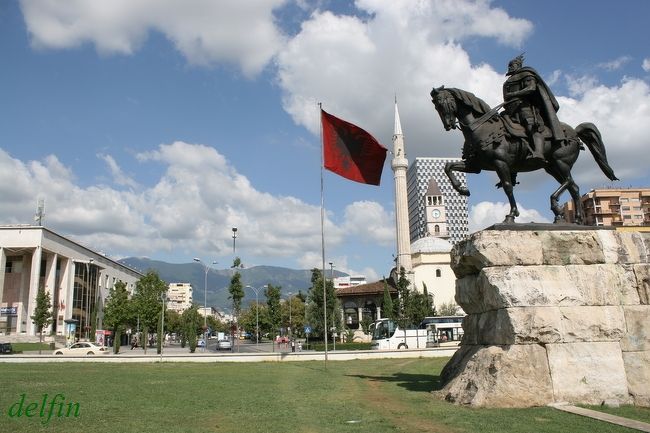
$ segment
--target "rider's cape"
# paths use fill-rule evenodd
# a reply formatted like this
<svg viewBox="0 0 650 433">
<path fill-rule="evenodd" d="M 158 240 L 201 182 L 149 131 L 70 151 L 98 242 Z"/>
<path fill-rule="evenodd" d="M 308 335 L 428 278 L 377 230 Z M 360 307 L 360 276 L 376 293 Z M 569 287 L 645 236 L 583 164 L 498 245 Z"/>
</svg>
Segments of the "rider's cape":
<svg viewBox="0 0 650 433">
<path fill-rule="evenodd" d="M 508 81 L 521 81 L 526 75 L 532 75 L 535 79 L 537 83 L 537 89 L 542 105 L 540 108 L 542 112 L 541 113 L 546 125 L 551 131 L 552 135 L 555 140 L 561 140 L 565 139 L 565 136 L 556 113 L 559 109 L 559 105 L 555 97 L 547 85 L 535 69 L 526 66 L 519 69 L 516 73 L 509 77 Z"/>
</svg>

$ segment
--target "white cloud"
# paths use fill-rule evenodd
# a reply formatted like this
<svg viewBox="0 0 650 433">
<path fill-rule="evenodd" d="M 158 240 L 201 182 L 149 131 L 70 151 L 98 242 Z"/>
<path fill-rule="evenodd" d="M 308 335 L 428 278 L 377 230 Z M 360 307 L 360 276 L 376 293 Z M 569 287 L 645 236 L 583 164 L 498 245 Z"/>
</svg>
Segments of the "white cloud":
<svg viewBox="0 0 650 433">
<path fill-rule="evenodd" d="M 126 191 L 105 186 L 79 187 L 73 175 L 55 156 L 47 156 L 44 161 L 21 162 L 0 149 L 0 195 L 6 199 L 0 213 L 0 220 L 8 224 L 31 223 L 38 197 L 44 197 L 46 206 L 46 225 L 91 247 L 118 256 L 163 254 L 166 250 L 194 257 L 198 254 L 221 255 L 229 254 L 232 246 L 231 227 L 238 227 L 240 235 L 237 240 L 238 248 L 251 258 L 292 260 L 304 267 L 319 267 L 321 246 L 320 208 L 290 196 L 275 196 L 258 190 L 217 151 L 208 146 L 176 142 L 136 155 L 141 164 L 161 164 L 166 170 L 153 186 Z M 328 251 L 334 252 L 346 241 L 385 245 L 392 239 L 392 216 L 375 202 L 354 202 L 345 209 L 340 225 L 333 224 L 331 211 L 325 217 Z M 113 173 L 121 173 L 116 161 L 110 155 L 100 155 L 107 163 L 107 169 Z M 352 272 L 345 257 L 338 257 L 337 269 Z M 373 270 L 365 269 L 364 274 L 375 275 Z"/>
<path fill-rule="evenodd" d="M 114 183 L 121 186 L 127 186 L 135 189 L 139 186 L 136 181 L 123 172 L 113 157 L 109 155 L 105 154 L 98 154 L 97 156 L 101 159 L 105 161 L 111 173 Z"/>
<path fill-rule="evenodd" d="M 644 71 L 649 72 L 650 72 L 650 58 L 645 58 L 642 63 L 642 67 Z"/>
<path fill-rule="evenodd" d="M 433 86 L 459 87 L 472 92 L 493 106 L 502 101 L 503 73 L 486 64 L 475 64 L 461 44 L 470 36 L 488 37 L 519 47 L 533 28 L 530 22 L 510 17 L 487 1 L 395 2 L 391 0 L 359 0 L 355 4 L 368 13 L 367 18 L 336 15 L 330 12 L 315 12 L 277 57 L 279 83 L 283 91 L 283 106 L 295 121 L 317 134 L 319 129 L 317 102 L 322 102 L 325 109 L 365 128 L 386 145 L 392 138 L 393 98 L 397 94 L 409 161 L 418 156 L 457 157 L 463 138 L 459 131 L 445 132 L 427 94 Z M 650 94 L 646 83 L 641 79 L 625 78 L 616 86 L 603 86 L 595 76 L 565 75 L 558 70 L 550 75 L 549 82 L 556 85 L 562 77 L 566 80 L 569 96 L 555 93 L 560 103 L 559 119 L 574 127 L 583 122 L 593 122 L 601 131 L 612 167 L 622 180 L 646 176 L 646 170 L 635 158 L 646 142 L 643 129 L 650 115 Z M 601 184 L 609 182 L 596 167 L 587 151 L 578 161 L 573 172 L 578 181 Z M 622 57 L 609 66 L 621 65 L 629 59 Z"/>
<path fill-rule="evenodd" d="M 500 202 L 483 202 L 471 206 L 469 218 L 469 231 L 474 232 L 485 228 L 494 224 L 503 222 L 504 218 L 510 211 L 510 205 L 506 203 Z M 547 218 L 543 217 L 536 209 L 527 209 L 518 204 L 520 216 L 516 218 L 516 222 L 521 223 L 535 222 L 538 223 L 546 223 L 550 222 Z"/>
<path fill-rule="evenodd" d="M 368 13 L 369 18 L 336 15 L 331 12 L 316 12 L 302 24 L 301 30 L 277 56 L 279 82 L 283 90 L 283 106 L 296 122 L 318 133 L 318 112 L 315 102 L 322 102 L 325 109 L 362 126 L 386 143 L 392 135 L 392 100 L 397 93 L 409 156 L 455 156 L 458 152 L 459 135 L 444 134 L 428 93 L 433 86 L 445 85 L 470 89 L 494 105 L 500 102 L 503 75 L 485 64 L 473 65 L 459 42 L 466 38 L 478 36 L 494 38 L 500 42 L 518 46 L 532 30 L 531 22 L 509 17 L 502 10 L 493 8 L 485 1 L 396 2 L 389 0 L 359 0 L 356 5 Z"/>
<path fill-rule="evenodd" d="M 394 214 L 386 211 L 379 203 L 368 201 L 359 201 L 346 206 L 344 214 L 345 222 L 341 228 L 350 236 L 355 236 L 366 242 L 375 243 L 380 245 L 389 246 L 395 244 L 395 229 Z"/>
<path fill-rule="evenodd" d="M 617 58 L 608 62 L 601 63 L 597 65 L 599 67 L 608 71 L 612 71 L 617 70 L 623 67 L 624 65 L 633 59 L 629 56 L 621 56 Z"/>
<path fill-rule="evenodd" d="M 205 65 L 221 62 L 232 63 L 239 66 L 246 75 L 251 76 L 262 70 L 283 43 L 284 38 L 274 21 L 273 10 L 283 5 L 287 0 L 195 0 L 190 3 L 173 0 L 116 0 L 95 2 L 84 0 L 21 0 L 21 6 L 34 46 L 45 48 L 71 48 L 87 43 L 92 43 L 101 54 L 132 54 L 141 46 L 150 32 L 157 31 L 166 36 L 191 63 Z"/>
<path fill-rule="evenodd" d="M 595 76 L 588 76 L 590 75 L 580 76 L 566 75 L 566 80 L 569 91 L 570 96 L 575 97 L 580 97 L 588 91 L 599 85 L 598 80 Z"/>
</svg>

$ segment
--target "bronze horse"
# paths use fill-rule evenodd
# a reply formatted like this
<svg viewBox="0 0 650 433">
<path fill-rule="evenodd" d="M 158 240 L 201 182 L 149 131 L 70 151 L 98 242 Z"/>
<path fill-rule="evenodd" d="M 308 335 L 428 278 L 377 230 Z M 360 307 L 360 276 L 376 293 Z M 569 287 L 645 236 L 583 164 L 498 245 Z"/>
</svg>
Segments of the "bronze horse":
<svg viewBox="0 0 650 433">
<path fill-rule="evenodd" d="M 510 212 L 505 218 L 504 223 L 512 223 L 519 214 L 513 193 L 513 189 L 518 172 L 528 172 L 543 169 L 560 183 L 560 187 L 550 196 L 550 205 L 555 217 L 554 223 L 566 222 L 558 200 L 560 195 L 568 189 L 575 207 L 575 223 L 584 224 L 584 213 L 580 199 L 579 187 L 572 178 L 571 169 L 577 159 L 583 143 L 587 145 L 597 163 L 605 175 L 611 180 L 618 180 L 608 163 L 604 146 L 599 130 L 591 123 L 582 123 L 574 129 L 565 123 L 561 123 L 566 139 L 564 143 L 552 143 L 549 130 L 544 132 L 545 140 L 543 149 L 544 161 L 531 159 L 526 132 L 523 127 L 497 112 L 498 107 L 491 109 L 484 101 L 467 91 L 442 87 L 431 90 L 432 101 L 447 131 L 459 127 L 465 138 L 462 161 L 446 163 L 445 171 L 455 190 L 462 195 L 470 196 L 469 190 L 461 186 L 452 172 L 479 173 L 483 170 L 496 171 L 500 181 L 497 186 L 503 188 L 509 200 Z"/>
</svg>

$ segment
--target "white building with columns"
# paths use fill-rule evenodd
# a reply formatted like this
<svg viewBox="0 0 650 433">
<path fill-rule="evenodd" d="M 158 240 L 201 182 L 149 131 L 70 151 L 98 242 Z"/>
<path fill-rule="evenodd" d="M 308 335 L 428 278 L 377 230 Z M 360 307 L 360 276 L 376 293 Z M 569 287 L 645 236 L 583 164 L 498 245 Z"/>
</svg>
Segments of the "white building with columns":
<svg viewBox="0 0 650 433">
<path fill-rule="evenodd" d="M 44 333 L 65 336 L 67 323 L 69 329 L 74 328 L 75 338 L 93 340 L 90 329 L 102 329 L 103 307 L 110 290 L 119 280 L 125 283 L 128 290 L 131 294 L 142 274 L 78 243 L 41 226 L 13 225 L 0 227 L 0 334 L 30 337 L 39 335 L 30 317 L 34 314 L 38 290 L 45 290 L 50 294 L 55 320 Z"/>
</svg>

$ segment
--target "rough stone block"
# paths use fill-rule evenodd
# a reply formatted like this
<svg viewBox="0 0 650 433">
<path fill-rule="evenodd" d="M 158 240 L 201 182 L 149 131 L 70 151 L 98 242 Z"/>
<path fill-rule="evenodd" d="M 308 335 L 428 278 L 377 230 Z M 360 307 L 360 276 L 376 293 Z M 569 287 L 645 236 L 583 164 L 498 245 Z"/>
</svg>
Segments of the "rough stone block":
<svg viewBox="0 0 650 433">
<path fill-rule="evenodd" d="M 480 407 L 525 407 L 545 405 L 553 401 L 553 391 L 544 347 L 537 345 L 519 345 L 515 346 L 462 346 L 443 370 L 441 377 L 446 384 L 439 394 L 449 401 L 458 404 Z"/>
<path fill-rule="evenodd" d="M 605 400 L 610 399 L 618 400 L 622 403 L 630 403 L 628 392 L 627 379 L 620 345 L 615 342 L 577 342 L 546 345 L 554 392 L 555 401 L 566 401 L 574 403 L 591 404 L 599 404 Z"/>
<path fill-rule="evenodd" d="M 641 351 L 650 350 L 650 305 L 642 305 L 638 306 L 625 306 L 623 309 L 627 331 L 622 338 L 620 342 L 621 348 L 624 352 L 633 351 Z M 650 387 L 650 382 L 647 386 Z"/>
<path fill-rule="evenodd" d="M 596 230 L 591 231 L 545 231 L 536 232 L 541 240 L 543 255 L 543 264 L 554 265 L 596 264 L 605 263 L 605 258 L 602 247 L 596 234 Z"/>
<path fill-rule="evenodd" d="M 464 342 L 483 345 L 538 344 L 544 344 L 565 342 L 608 341 L 618 342 L 625 332 L 625 324 L 622 307 L 615 306 L 597 307 L 582 306 L 580 307 L 519 307 L 489 311 L 479 314 L 468 315 L 463 325 L 466 340 Z"/>
<path fill-rule="evenodd" d="M 466 313 L 472 314 L 486 311 L 519 306 L 573 306 L 596 305 L 639 305 L 634 271 L 630 268 L 625 268 L 619 265 L 607 264 L 584 266 L 521 266 L 484 268 L 476 277 L 468 276 L 456 281 L 456 300 Z"/>
<path fill-rule="evenodd" d="M 602 230 L 596 232 L 598 238 L 601 243 L 606 263 L 625 264 L 648 263 L 647 235 L 637 232 L 629 232 L 607 231 Z"/>
<path fill-rule="evenodd" d="M 638 293 L 640 304 L 645 305 L 650 305 L 650 264 L 638 264 L 633 267 L 636 280 L 636 286 Z"/>
<path fill-rule="evenodd" d="M 623 355 L 624 364 L 627 377 L 629 393 L 631 394 L 635 405 L 650 407 L 650 351 L 643 351 L 641 352 L 624 352 Z"/>
<path fill-rule="evenodd" d="M 457 278 L 461 278 L 467 275 L 476 274 L 485 267 L 512 265 L 529 265 L 542 264 L 543 259 L 540 239 L 535 232 L 523 231 L 511 232 L 485 230 L 472 234 L 470 238 L 455 245 L 451 252 L 451 266 L 455 273 Z"/>
</svg>

